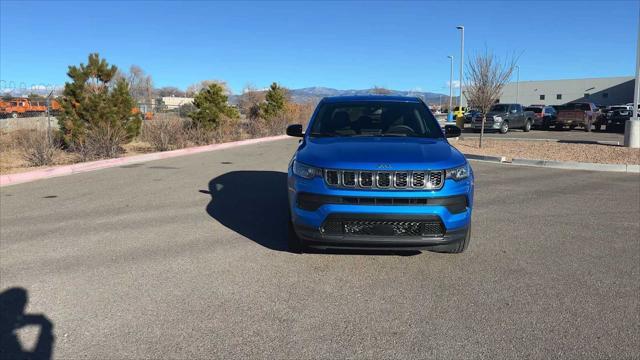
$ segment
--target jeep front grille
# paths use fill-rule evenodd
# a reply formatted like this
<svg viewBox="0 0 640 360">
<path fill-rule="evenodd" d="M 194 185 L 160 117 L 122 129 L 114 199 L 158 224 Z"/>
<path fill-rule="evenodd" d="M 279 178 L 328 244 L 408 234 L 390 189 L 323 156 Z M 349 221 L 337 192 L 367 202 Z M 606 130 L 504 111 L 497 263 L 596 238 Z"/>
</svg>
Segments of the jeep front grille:
<svg viewBox="0 0 640 360">
<path fill-rule="evenodd" d="M 342 172 L 343 176 L 342 177 L 343 181 L 343 185 L 346 186 L 352 187 L 356 186 L 356 179 L 357 175 L 356 172 L 344 171 L 346 172 Z"/>
<path fill-rule="evenodd" d="M 444 171 L 440 170 L 430 171 L 400 171 L 396 172 L 388 171 L 383 171 L 379 172 L 373 171 L 341 170 L 330 169 L 325 170 L 324 177 L 326 184 L 331 187 L 346 188 L 379 189 L 402 190 L 438 190 L 443 187 L 445 178 Z"/>
</svg>

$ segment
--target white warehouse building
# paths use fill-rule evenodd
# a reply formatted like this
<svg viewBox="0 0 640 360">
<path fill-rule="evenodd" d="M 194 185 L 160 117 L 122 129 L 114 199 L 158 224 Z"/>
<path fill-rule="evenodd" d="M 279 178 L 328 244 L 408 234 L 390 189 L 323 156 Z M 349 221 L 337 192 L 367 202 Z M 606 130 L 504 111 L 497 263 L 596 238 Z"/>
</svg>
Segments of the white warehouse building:
<svg viewBox="0 0 640 360">
<path fill-rule="evenodd" d="M 576 79 L 532 81 L 520 81 L 518 86 L 515 82 L 505 85 L 499 102 L 506 103 L 520 103 L 526 106 L 535 104 L 552 105 L 559 105 L 571 102 L 592 102 L 598 105 L 613 105 L 624 104 L 633 102 L 634 76 L 621 77 L 594 78 Z M 463 105 L 466 105 L 466 99 L 463 99 Z"/>
</svg>

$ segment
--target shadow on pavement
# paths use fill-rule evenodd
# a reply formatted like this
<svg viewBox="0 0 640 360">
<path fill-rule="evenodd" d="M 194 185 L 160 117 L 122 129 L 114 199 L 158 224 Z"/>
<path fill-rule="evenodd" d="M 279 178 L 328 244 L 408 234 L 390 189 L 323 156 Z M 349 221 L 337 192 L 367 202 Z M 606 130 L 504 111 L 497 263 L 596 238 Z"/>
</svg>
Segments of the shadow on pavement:
<svg viewBox="0 0 640 360">
<path fill-rule="evenodd" d="M 280 251 L 289 251 L 287 240 L 289 235 L 287 227 L 288 221 L 287 174 L 283 172 L 267 171 L 233 171 L 214 178 L 209 183 L 208 190 L 198 190 L 202 193 L 211 194 L 211 200 L 207 206 L 206 210 L 209 215 L 228 228 L 249 239 L 269 249 Z M 313 253 L 353 255 L 390 255 L 409 256 L 419 254 L 419 251 L 346 250 L 316 250 L 308 249 L 304 252 Z"/>
<path fill-rule="evenodd" d="M 288 219 L 287 204 L 287 173 L 272 171 L 233 171 L 214 178 L 209 183 L 208 192 L 211 196 L 211 200 L 206 209 L 208 214 L 226 227 L 251 240 L 270 249 L 280 251 L 288 251 L 287 240 L 287 223 Z"/>
<path fill-rule="evenodd" d="M 47 317 L 41 314 L 26 314 L 24 313 L 28 300 L 27 292 L 24 288 L 10 288 L 0 293 L 0 359 L 51 359 L 54 340 L 53 331 L 53 324 Z M 32 351 L 25 350 L 22 346 L 16 332 L 20 329 L 29 326 L 40 326 L 39 335 L 35 346 Z"/>
</svg>

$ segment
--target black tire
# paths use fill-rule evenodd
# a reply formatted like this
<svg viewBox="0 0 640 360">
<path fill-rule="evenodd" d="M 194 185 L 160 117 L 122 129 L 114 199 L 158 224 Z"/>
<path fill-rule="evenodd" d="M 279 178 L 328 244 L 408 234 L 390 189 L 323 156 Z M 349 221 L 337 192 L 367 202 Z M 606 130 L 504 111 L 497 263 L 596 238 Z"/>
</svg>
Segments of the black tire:
<svg viewBox="0 0 640 360">
<path fill-rule="evenodd" d="M 450 244 L 442 245 L 438 245 L 428 249 L 433 252 L 445 253 L 456 254 L 464 252 L 468 247 L 470 241 L 471 233 L 471 224 L 467 231 L 465 238 L 459 241 Z"/>
<path fill-rule="evenodd" d="M 531 130 L 532 124 L 530 120 L 527 120 L 523 128 L 524 133 L 525 132 L 529 132 Z"/>
<path fill-rule="evenodd" d="M 503 123 L 501 124 L 499 132 L 502 134 L 504 134 L 508 133 L 509 129 L 509 126 L 507 121 L 503 121 Z"/>
<path fill-rule="evenodd" d="M 289 252 L 299 254 L 303 253 L 304 248 L 304 244 L 302 240 L 296 233 L 293 226 L 290 216 L 289 217 L 288 223 L 287 240 L 287 244 Z"/>
<path fill-rule="evenodd" d="M 11 112 L 11 117 L 14 118 L 14 119 L 19 117 L 18 113 L 17 112 L 13 112 L 12 114 Z"/>
</svg>

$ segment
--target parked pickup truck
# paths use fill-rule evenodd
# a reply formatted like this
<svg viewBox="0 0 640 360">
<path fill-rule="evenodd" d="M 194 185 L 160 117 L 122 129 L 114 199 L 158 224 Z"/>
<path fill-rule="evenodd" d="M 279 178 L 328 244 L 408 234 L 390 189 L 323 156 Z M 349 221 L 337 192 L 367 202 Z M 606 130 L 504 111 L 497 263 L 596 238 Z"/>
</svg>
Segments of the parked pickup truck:
<svg viewBox="0 0 640 360">
<path fill-rule="evenodd" d="M 525 132 L 531 131 L 535 115 L 532 111 L 524 111 L 522 105 L 518 104 L 503 104 L 501 103 L 493 105 L 487 114 L 484 129 L 487 130 L 496 130 L 505 135 L 510 129 L 517 128 L 521 129 Z M 482 117 L 478 116 L 473 119 L 473 128 L 476 132 L 481 130 L 482 126 Z"/>
<path fill-rule="evenodd" d="M 600 129 L 602 125 L 605 125 L 607 131 L 619 131 L 624 130 L 625 125 L 626 121 L 630 119 L 633 114 L 633 104 L 629 105 L 618 105 L 610 106 L 606 109 L 605 116 L 601 116 L 596 124 L 596 129 Z"/>
<path fill-rule="evenodd" d="M 600 114 L 599 110 L 595 104 L 591 103 L 569 103 L 564 105 L 556 106 L 557 114 L 556 118 L 553 124 L 556 130 L 560 130 L 567 126 L 571 129 L 573 129 L 578 126 L 583 127 L 585 131 L 590 132 L 592 125 L 597 123 L 597 120 Z"/>
</svg>

